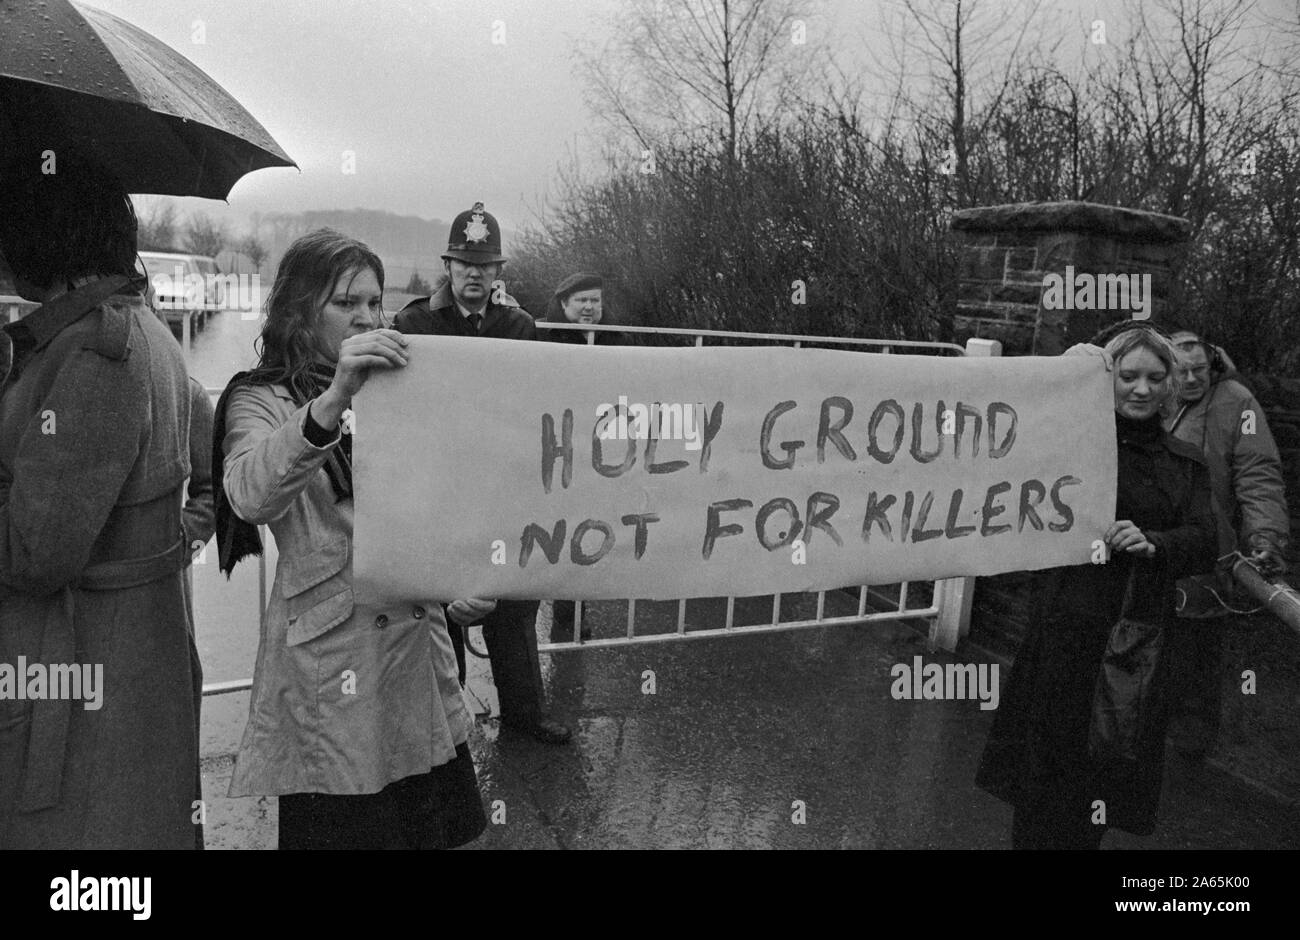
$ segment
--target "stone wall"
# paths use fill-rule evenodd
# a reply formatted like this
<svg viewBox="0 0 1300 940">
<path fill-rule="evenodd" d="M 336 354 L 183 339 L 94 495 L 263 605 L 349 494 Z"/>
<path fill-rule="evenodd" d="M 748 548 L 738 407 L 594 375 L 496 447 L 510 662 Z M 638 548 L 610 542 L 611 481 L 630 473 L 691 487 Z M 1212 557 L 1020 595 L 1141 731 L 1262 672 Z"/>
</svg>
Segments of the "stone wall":
<svg viewBox="0 0 1300 940">
<path fill-rule="evenodd" d="M 951 226 L 957 234 L 960 271 L 954 330 L 956 343 L 974 337 L 1001 340 L 1005 355 L 1055 355 L 1093 335 L 1103 325 L 1132 315 L 1132 310 L 1052 309 L 1045 305 L 1045 278 L 1053 274 L 1065 277 L 1069 268 L 1074 276 L 1149 274 L 1154 301 L 1151 319 L 1160 320 L 1168 307 L 1191 224 L 1184 219 L 1110 206 L 1085 203 L 1032 203 L 968 209 L 955 213 Z"/>
</svg>

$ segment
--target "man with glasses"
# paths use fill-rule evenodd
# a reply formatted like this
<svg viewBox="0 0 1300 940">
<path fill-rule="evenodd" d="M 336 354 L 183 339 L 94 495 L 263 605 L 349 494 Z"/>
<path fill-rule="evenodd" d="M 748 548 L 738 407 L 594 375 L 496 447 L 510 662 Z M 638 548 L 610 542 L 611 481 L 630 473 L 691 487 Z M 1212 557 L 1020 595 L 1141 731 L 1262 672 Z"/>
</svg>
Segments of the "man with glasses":
<svg viewBox="0 0 1300 940">
<path fill-rule="evenodd" d="M 415 298 L 397 314 L 393 327 L 403 333 L 537 340 L 533 317 L 506 293 L 499 278 L 506 259 L 501 253 L 501 231 L 496 219 L 478 201 L 470 210 L 460 213 L 452 224 L 446 251 L 442 254 L 447 280 L 429 297 Z M 570 740 L 571 730 L 546 716 L 535 625 L 539 602 L 535 600 L 501 600 L 481 622 L 499 700 L 502 723 L 546 743 L 562 744 Z M 460 667 L 461 683 L 466 678 L 463 630 L 473 621 L 457 626 L 455 612 L 448 610 L 448 620 Z"/>
<path fill-rule="evenodd" d="M 1221 557 L 1241 550 L 1266 577 L 1285 573 L 1289 523 L 1280 458 L 1263 410 L 1253 395 L 1237 378 L 1236 370 L 1222 349 L 1211 345 L 1189 330 L 1177 330 L 1171 334 L 1180 356 L 1181 397 L 1164 426 L 1174 436 L 1198 448 L 1209 466 Z M 1192 622 L 1173 639 L 1179 695 L 1174 697 L 1174 715 L 1170 735 L 1175 747 L 1192 760 L 1202 758 L 1213 745 L 1220 720 L 1222 673 L 1220 631 L 1212 621 L 1228 615 L 1232 582 L 1226 571 L 1179 581 L 1182 605 L 1178 615 Z"/>
</svg>

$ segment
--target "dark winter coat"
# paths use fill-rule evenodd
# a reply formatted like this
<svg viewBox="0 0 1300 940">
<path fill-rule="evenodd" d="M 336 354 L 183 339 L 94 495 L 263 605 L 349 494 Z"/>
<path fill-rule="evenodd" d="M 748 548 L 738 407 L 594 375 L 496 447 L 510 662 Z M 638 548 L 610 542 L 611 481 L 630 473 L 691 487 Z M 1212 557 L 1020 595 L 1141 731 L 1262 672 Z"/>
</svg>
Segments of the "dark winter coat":
<svg viewBox="0 0 1300 940">
<path fill-rule="evenodd" d="M 488 303 L 481 328 L 477 333 L 460 311 L 454 299 L 449 281 L 428 297 L 420 297 L 408 303 L 395 317 L 393 328 L 403 333 L 416 334 L 478 336 L 513 339 L 536 340 L 537 332 L 533 318 L 508 295 L 503 296 L 504 303 Z"/>
<path fill-rule="evenodd" d="M 580 345 L 588 345 L 588 332 L 577 330 L 544 329 L 538 331 L 540 337 L 548 341 Z M 621 332 L 591 330 L 591 334 L 594 338 L 594 345 L 640 345 L 637 341 L 640 334 L 630 334 Z M 544 321 L 562 324 L 571 323 L 565 315 L 559 301 L 554 298 L 548 303 Z M 602 319 L 600 325 L 607 326 L 614 325 L 607 319 Z"/>
<path fill-rule="evenodd" d="M 1014 805 L 1050 806 L 1088 818 L 1096 800 L 1104 800 L 1106 824 L 1138 834 L 1149 834 L 1154 826 L 1162 779 L 1168 699 L 1168 658 L 1159 661 L 1148 704 L 1152 718 L 1131 767 L 1102 766 L 1089 758 L 1087 745 L 1092 701 L 1101 660 L 1111 630 L 1119 615 L 1130 570 L 1136 575 L 1132 616 L 1176 630 L 1174 581 L 1184 576 L 1212 569 L 1216 555 L 1216 536 L 1207 469 L 1196 450 L 1162 432 L 1158 417 L 1135 423 L 1117 415 L 1118 477 L 1116 520 L 1131 520 L 1158 549 L 1149 560 L 1117 551 L 1106 564 L 1052 568 L 1038 573 L 1030 586 L 1035 599 L 1030 627 L 1016 658 L 1000 703 L 977 776 L 977 785 Z"/>
<path fill-rule="evenodd" d="M 194 848 L 197 841 L 198 715 L 201 675 L 182 588 L 187 549 L 181 523 L 182 488 L 189 471 L 190 389 L 180 347 L 137 292 L 116 293 L 126 278 L 96 280 L 44 305 L 5 329 L 13 341 L 14 365 L 0 390 L 0 664 L 102 665 L 101 707 L 86 710 L 84 700 L 0 697 L 0 848 Z"/>
</svg>

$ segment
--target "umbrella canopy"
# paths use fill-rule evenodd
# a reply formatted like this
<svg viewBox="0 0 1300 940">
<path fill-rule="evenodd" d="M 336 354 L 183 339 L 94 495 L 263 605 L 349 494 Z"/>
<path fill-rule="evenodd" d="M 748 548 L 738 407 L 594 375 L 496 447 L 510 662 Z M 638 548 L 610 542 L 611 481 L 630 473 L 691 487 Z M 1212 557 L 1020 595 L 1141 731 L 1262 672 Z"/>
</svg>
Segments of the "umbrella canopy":
<svg viewBox="0 0 1300 940">
<path fill-rule="evenodd" d="M 128 192 L 225 198 L 236 181 L 246 173 L 265 167 L 296 165 L 263 128 L 232 96 L 189 60 L 143 30 L 108 13 L 67 0 L 0 0 L 0 145 L 40 151 L 73 147 L 116 175 Z"/>
</svg>

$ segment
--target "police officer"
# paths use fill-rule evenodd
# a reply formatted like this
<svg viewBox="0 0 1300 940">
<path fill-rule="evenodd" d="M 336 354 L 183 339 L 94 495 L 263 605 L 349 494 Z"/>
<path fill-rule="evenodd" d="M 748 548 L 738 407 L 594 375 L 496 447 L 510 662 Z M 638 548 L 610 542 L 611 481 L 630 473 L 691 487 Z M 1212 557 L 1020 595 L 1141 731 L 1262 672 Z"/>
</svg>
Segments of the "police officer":
<svg viewBox="0 0 1300 940">
<path fill-rule="evenodd" d="M 476 202 L 472 208 L 458 215 L 451 226 L 447 249 L 441 256 L 448 279 L 429 297 L 419 297 L 407 304 L 396 316 L 393 327 L 404 333 L 488 337 L 529 340 L 538 339 L 533 317 L 505 292 L 499 278 L 506 259 L 501 252 L 501 232 L 496 218 L 485 210 L 482 202 Z M 483 633 L 499 698 L 502 724 L 526 733 L 545 743 L 562 744 L 571 738 L 571 729 L 546 717 L 535 624 L 539 601 L 500 600 L 494 610 L 482 619 Z M 465 673 L 464 644 L 460 626 L 450 626 L 464 684 Z M 449 623 L 456 619 L 453 611 L 449 611 Z"/>
</svg>

